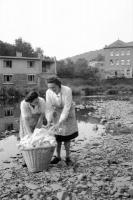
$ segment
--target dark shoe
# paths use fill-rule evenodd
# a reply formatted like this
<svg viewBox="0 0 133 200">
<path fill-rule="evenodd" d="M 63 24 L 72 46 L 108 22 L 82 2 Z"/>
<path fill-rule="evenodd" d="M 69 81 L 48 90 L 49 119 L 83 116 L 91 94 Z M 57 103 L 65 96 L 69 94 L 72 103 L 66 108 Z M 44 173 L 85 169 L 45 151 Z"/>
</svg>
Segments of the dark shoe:
<svg viewBox="0 0 133 200">
<path fill-rule="evenodd" d="M 54 164 L 56 164 L 61 161 L 61 158 L 59 158 L 55 156 L 51 162 L 49 163 Z"/>
<path fill-rule="evenodd" d="M 26 163 L 24 161 L 22 164 L 22 167 L 27 167 Z"/>
<path fill-rule="evenodd" d="M 72 162 L 70 158 L 69 157 L 65 159 L 67 160 L 65 161 L 68 166 L 73 164 L 72 163 Z"/>
</svg>

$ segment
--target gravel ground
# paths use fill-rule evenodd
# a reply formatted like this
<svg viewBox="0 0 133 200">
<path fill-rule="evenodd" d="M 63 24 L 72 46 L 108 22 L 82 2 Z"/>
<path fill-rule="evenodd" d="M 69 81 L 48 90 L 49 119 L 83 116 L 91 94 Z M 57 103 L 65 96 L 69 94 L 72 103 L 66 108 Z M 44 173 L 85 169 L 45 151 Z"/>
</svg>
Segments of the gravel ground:
<svg viewBox="0 0 133 200">
<path fill-rule="evenodd" d="M 99 102 L 94 102 L 93 106 L 96 112 L 88 114 L 99 118 L 104 127 L 103 132 L 99 132 L 97 125 L 94 125 L 94 128 L 97 133 L 97 137 L 93 137 L 89 140 L 85 139 L 79 139 L 72 143 L 71 147 L 73 163 L 68 167 L 63 160 L 56 165 L 50 165 L 47 171 L 36 173 L 29 173 L 26 167 L 22 167 L 22 155 L 18 154 L 11 159 L 12 167 L 8 168 L 4 168 L 0 170 L 0 200 L 6 200 L 13 199 L 28 200 L 32 199 L 37 200 L 93 200 L 100 200 L 133 199 L 133 137 L 132 133 L 133 111 L 133 105 L 127 101 L 113 101 Z M 85 107 L 80 108 L 85 110 Z"/>
</svg>

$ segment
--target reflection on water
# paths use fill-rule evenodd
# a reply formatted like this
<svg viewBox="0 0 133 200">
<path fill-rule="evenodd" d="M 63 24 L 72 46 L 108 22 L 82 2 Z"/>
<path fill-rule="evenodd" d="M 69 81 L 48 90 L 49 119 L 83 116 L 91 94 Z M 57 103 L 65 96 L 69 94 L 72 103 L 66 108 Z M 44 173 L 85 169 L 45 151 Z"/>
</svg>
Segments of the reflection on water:
<svg viewBox="0 0 133 200">
<path fill-rule="evenodd" d="M 80 139 L 86 139 L 88 140 L 92 138 L 92 137 L 96 137 L 102 133 L 104 132 L 103 125 L 98 124 L 97 126 L 98 128 L 98 132 L 94 130 L 94 124 L 89 122 L 87 123 L 86 123 L 82 121 L 83 122 L 78 123 L 79 133 L 80 131 L 79 138 Z"/>
<path fill-rule="evenodd" d="M 19 125 L 20 107 L 20 103 L 9 102 L 11 103 L 9 104 L 8 102 L 8 104 L 4 102 L 0 102 L 0 133 L 6 130 L 10 130 L 8 131 L 14 130 L 18 131 L 19 129 Z M 76 104 L 87 105 L 88 105 L 88 108 L 82 109 L 77 109 L 76 112 L 77 110 L 76 114 L 78 122 L 82 121 L 89 122 L 92 120 L 92 118 L 88 116 L 88 114 L 90 111 L 93 112 L 95 108 L 91 107 L 92 102 L 86 98 L 81 99 L 79 98 L 74 100 L 76 101 Z M 94 123 L 94 119 L 93 119 L 93 123 Z"/>
<path fill-rule="evenodd" d="M 10 104 L 6 104 L 2 102 L 0 102 L 0 132 L 2 132 L 6 130 L 14 130 L 18 131 L 19 127 L 19 117 L 20 113 L 19 104 L 17 103 Z"/>
<path fill-rule="evenodd" d="M 1 148 L 0 153 L 0 158 L 1 160 L 5 160 L 14 155 L 17 151 L 17 142 L 18 144 L 17 137 L 13 135 L 9 137 L 8 137 L 3 140 L 0 141 L 0 150 Z"/>
<path fill-rule="evenodd" d="M 14 103 L 12 104 L 4 104 L 6 105 L 1 104 L 0 107 L 0 135 L 3 131 L 8 130 L 16 130 L 18 136 L 19 126 L 20 107 L 19 103 Z M 82 101 L 82 105 L 89 105 L 87 109 L 87 107 L 84 109 L 76 109 L 76 114 L 78 123 L 79 131 L 79 137 L 77 138 L 82 139 L 89 138 L 92 136 L 94 137 L 97 133 L 93 129 L 93 125 L 94 123 L 98 123 L 98 120 L 91 117 L 87 114 L 91 111 L 92 113 L 93 109 L 91 107 L 91 102 L 86 99 L 85 99 L 83 100 Z M 0 141 L 0 164 L 1 162 L 1 161 L 9 159 L 10 157 L 18 152 L 17 145 L 17 137 L 10 132 L 10 135 L 6 138 Z M 102 126 L 100 125 L 98 125 L 100 131 L 100 128 L 102 132 Z"/>
</svg>

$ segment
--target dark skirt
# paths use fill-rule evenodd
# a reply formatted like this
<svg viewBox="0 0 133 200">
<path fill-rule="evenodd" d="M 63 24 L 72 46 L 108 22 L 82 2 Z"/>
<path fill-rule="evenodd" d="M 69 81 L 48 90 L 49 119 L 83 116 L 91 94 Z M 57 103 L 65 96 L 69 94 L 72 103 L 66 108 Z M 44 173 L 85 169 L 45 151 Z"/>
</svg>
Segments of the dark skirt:
<svg viewBox="0 0 133 200">
<path fill-rule="evenodd" d="M 78 132 L 76 132 L 72 134 L 67 136 L 57 135 L 55 135 L 57 143 L 58 142 L 66 142 L 71 140 L 77 137 L 78 136 Z"/>
</svg>

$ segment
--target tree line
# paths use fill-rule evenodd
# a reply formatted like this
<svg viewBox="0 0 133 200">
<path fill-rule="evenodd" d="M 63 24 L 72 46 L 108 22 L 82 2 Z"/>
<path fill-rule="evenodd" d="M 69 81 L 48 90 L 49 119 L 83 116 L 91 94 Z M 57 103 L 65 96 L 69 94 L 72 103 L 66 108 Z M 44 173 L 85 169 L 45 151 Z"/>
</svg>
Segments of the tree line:
<svg viewBox="0 0 133 200">
<path fill-rule="evenodd" d="M 93 68 L 88 65 L 88 61 L 84 58 L 81 58 L 79 59 L 75 62 L 74 63 L 71 59 L 63 60 L 57 62 L 57 72 L 59 77 L 64 78 L 75 78 L 92 79 L 98 79 L 99 74 L 99 70 L 97 68 Z"/>
<path fill-rule="evenodd" d="M 88 61 L 86 60 L 87 59 L 81 58 L 74 62 L 70 59 L 63 60 L 59 61 L 57 61 L 57 73 L 59 77 L 64 78 L 76 78 L 93 79 L 98 78 L 98 69 L 96 68 L 92 68 L 88 66 Z M 21 52 L 23 57 L 38 57 L 38 53 L 39 54 L 43 55 L 43 50 L 39 47 L 38 46 L 35 50 L 29 42 L 23 41 L 24 40 L 20 37 L 21 38 L 15 39 L 15 44 L 11 44 L 1 41 L 0 42 L 0 56 L 16 56 L 16 52 Z M 100 57 L 97 58 L 100 59 L 104 59 Z"/>
<path fill-rule="evenodd" d="M 33 48 L 31 44 L 22 40 L 22 38 L 17 38 L 19 39 L 15 39 L 15 44 L 11 44 L 1 41 L 0 42 L 0 56 L 16 56 L 16 52 L 21 52 L 22 54 L 22 56 L 27 57 L 38 57 L 38 54 L 42 54 L 43 56 L 43 50 L 39 47 L 38 47 L 35 49 Z"/>
</svg>

